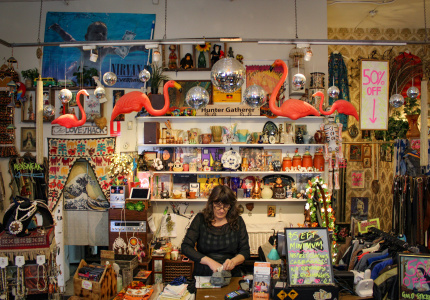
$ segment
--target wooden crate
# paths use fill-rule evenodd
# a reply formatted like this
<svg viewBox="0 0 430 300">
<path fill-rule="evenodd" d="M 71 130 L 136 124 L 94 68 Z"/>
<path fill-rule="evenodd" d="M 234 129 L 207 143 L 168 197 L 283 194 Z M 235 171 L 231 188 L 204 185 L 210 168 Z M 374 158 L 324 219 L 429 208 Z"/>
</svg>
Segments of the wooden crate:
<svg viewBox="0 0 430 300">
<path fill-rule="evenodd" d="M 77 270 L 74 276 L 74 294 L 82 299 L 99 300 L 107 300 L 112 298 L 116 294 L 117 290 L 116 286 L 117 282 L 115 273 L 110 265 L 102 267 L 97 266 L 89 265 L 82 259 Z M 99 282 L 91 281 L 86 280 L 79 278 L 78 274 L 80 268 L 84 267 L 87 266 L 98 268 L 103 268 L 104 270 Z M 90 283 L 90 289 L 86 284 Z"/>
</svg>

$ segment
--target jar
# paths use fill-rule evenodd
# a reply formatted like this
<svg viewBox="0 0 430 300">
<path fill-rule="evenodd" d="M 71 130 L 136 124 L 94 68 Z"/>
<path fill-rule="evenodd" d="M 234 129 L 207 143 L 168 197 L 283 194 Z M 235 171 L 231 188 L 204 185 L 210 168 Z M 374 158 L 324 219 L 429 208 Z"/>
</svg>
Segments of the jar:
<svg viewBox="0 0 430 300">
<path fill-rule="evenodd" d="M 300 168 L 298 167 L 302 166 L 302 159 L 300 155 L 298 154 L 296 154 L 293 158 L 292 167 L 295 168 Z"/>
<path fill-rule="evenodd" d="M 313 164 L 316 171 L 324 171 L 325 165 L 325 163 L 324 156 L 322 152 L 316 152 L 314 156 L 314 159 Z"/>
<path fill-rule="evenodd" d="M 313 166 L 312 156 L 307 150 L 303 156 L 302 163 L 302 167 L 305 167 L 308 171 L 308 168 L 312 168 Z"/>
<path fill-rule="evenodd" d="M 282 169 L 283 171 L 290 170 L 292 166 L 292 161 L 291 157 L 287 156 L 288 157 L 284 157 L 283 160 L 282 165 Z"/>
</svg>

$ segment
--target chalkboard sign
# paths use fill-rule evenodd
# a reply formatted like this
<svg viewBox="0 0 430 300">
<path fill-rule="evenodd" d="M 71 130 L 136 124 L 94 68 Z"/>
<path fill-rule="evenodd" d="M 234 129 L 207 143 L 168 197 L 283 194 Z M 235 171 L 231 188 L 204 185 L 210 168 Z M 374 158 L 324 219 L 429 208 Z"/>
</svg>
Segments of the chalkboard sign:
<svg viewBox="0 0 430 300">
<path fill-rule="evenodd" d="M 289 281 L 290 285 L 334 285 L 331 255 L 331 244 L 328 237 L 328 230 L 325 228 L 285 228 L 287 259 L 289 268 Z"/>
<path fill-rule="evenodd" d="M 399 253 L 398 264 L 399 292 L 399 299 L 430 299 L 430 255 L 404 254 Z"/>
</svg>

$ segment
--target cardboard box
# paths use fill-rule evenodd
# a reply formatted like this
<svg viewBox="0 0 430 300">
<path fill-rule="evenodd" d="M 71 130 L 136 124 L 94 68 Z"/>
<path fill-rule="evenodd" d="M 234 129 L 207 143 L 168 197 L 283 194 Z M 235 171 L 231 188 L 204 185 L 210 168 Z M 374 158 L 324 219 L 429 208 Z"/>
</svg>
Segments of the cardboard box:
<svg viewBox="0 0 430 300">
<path fill-rule="evenodd" d="M 270 299 L 270 287 L 271 277 L 270 262 L 254 262 L 253 296 L 253 300 L 260 299 Z"/>
</svg>

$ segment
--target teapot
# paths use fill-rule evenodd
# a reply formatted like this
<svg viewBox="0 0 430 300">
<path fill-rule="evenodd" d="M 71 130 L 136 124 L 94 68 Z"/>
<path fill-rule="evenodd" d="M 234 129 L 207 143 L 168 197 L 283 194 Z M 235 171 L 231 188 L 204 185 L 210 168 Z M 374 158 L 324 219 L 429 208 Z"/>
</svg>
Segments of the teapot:
<svg viewBox="0 0 430 300">
<path fill-rule="evenodd" d="M 250 135 L 249 131 L 247 130 L 249 129 L 238 129 L 240 130 L 236 130 L 235 136 L 237 137 L 239 142 L 247 142 L 248 138 Z"/>
</svg>

